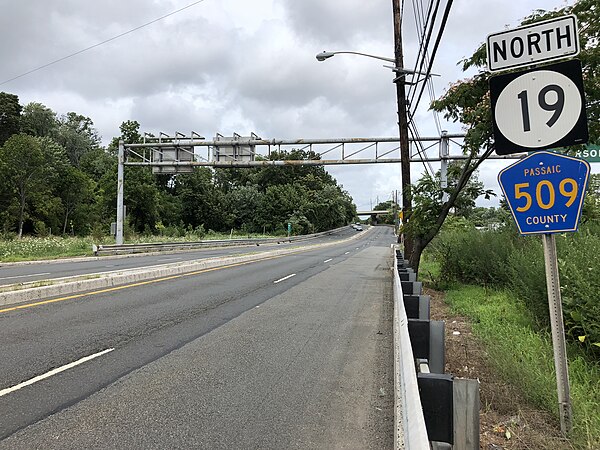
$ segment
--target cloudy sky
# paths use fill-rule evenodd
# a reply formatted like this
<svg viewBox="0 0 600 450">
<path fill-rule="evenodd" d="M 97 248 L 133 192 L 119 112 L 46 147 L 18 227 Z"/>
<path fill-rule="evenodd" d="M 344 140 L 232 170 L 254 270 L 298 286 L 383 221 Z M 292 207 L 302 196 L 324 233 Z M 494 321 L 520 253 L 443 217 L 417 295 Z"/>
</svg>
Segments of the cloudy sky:
<svg viewBox="0 0 600 450">
<path fill-rule="evenodd" d="M 210 138 L 216 133 L 249 135 L 251 131 L 266 139 L 397 136 L 396 96 L 392 73 L 377 60 L 353 55 L 340 55 L 321 63 L 314 56 L 321 51 L 356 51 L 393 58 L 392 0 L 130 0 L 0 0 L 2 39 L 0 43 L 0 90 L 18 95 L 22 106 L 33 101 L 45 104 L 60 115 L 72 111 L 91 117 L 106 144 L 119 133 L 119 125 L 126 120 L 138 120 L 143 131 L 169 133 L 194 131 Z M 451 82 L 466 77 L 456 64 L 475 50 L 490 33 L 519 25 L 520 20 L 535 9 L 552 9 L 566 5 L 565 0 L 455 0 L 433 68 L 436 95 L 440 96 Z M 360 210 L 390 198 L 392 190 L 400 188 L 400 166 L 392 164 L 361 166 L 329 166 L 327 170 L 350 192 Z M 419 49 L 412 1 L 406 1 L 403 23 L 405 67 L 413 67 Z M 428 96 L 424 96 L 415 121 L 421 136 L 439 135 L 431 112 L 427 112 Z M 6 81 L 129 31 L 189 5 L 193 6 L 159 21 L 67 59 L 11 81 Z M 488 187 L 499 191 L 495 177 L 505 163 L 485 162 L 480 175 Z M 442 129 L 461 133 L 460 124 L 445 123 L 442 117 Z M 413 182 L 424 167 L 413 163 Z"/>
</svg>

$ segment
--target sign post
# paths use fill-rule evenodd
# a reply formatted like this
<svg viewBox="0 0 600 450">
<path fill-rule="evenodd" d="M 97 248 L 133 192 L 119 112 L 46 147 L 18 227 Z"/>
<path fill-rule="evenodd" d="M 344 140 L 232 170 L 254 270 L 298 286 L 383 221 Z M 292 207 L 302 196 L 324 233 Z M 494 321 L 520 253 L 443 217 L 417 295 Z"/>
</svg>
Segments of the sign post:
<svg viewBox="0 0 600 450">
<path fill-rule="evenodd" d="M 554 356 L 554 361 L 557 383 L 557 389 L 560 421 L 561 425 L 561 431 L 565 434 L 569 433 L 572 429 L 572 410 L 570 396 L 570 387 L 567 360 L 566 346 L 560 289 L 560 285 L 557 258 L 556 246 L 554 234 L 547 233 L 542 235 L 546 273 L 546 278 L 550 317 L 551 328 Z"/>
<path fill-rule="evenodd" d="M 544 151 L 537 151 L 500 172 L 498 179 L 521 234 L 542 234 L 557 386 L 561 430 L 565 435 L 572 430 L 572 418 L 566 348 L 555 239 L 553 233 L 577 230 L 590 170 L 589 163 L 579 159 Z M 490 94 L 496 151 L 499 155 L 548 149 L 556 147 L 588 143 L 588 133 L 581 65 L 577 59 L 565 62 L 497 76 L 490 78 Z M 575 56 L 580 52 L 576 16 L 568 15 L 489 35 L 487 42 L 488 67 L 491 72 L 516 68 Z"/>
<path fill-rule="evenodd" d="M 587 161 L 551 152 L 536 152 L 506 168 L 498 174 L 498 179 L 514 219 L 521 234 L 542 234 L 546 272 L 546 277 L 557 384 L 558 400 L 562 432 L 566 434 L 572 430 L 572 418 L 566 348 L 556 248 L 554 233 L 576 231 L 578 225 L 590 171 L 590 166 Z"/>
</svg>

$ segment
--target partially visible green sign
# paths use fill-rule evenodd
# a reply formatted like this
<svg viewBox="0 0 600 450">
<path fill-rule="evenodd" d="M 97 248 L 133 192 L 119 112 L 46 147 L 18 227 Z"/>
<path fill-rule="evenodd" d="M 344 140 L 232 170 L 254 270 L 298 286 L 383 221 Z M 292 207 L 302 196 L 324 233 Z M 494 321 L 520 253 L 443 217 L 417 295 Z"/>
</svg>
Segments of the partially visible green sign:
<svg viewBox="0 0 600 450">
<path fill-rule="evenodd" d="M 292 228 L 292 224 L 290 223 L 288 223 L 288 233 L 291 233 Z"/>
<path fill-rule="evenodd" d="M 586 160 L 589 163 L 596 163 L 600 162 L 600 145 L 596 144 L 588 144 L 581 150 L 576 151 L 575 154 L 569 155 Z M 552 149 L 548 150 L 548 151 L 560 154 L 565 154 L 565 148 L 559 148 L 557 149 Z M 529 152 L 529 155 L 536 152 Z"/>
<path fill-rule="evenodd" d="M 584 159 L 590 163 L 595 162 L 600 162 L 600 145 L 589 144 L 585 146 L 585 148 L 576 152 L 574 156 Z"/>
</svg>

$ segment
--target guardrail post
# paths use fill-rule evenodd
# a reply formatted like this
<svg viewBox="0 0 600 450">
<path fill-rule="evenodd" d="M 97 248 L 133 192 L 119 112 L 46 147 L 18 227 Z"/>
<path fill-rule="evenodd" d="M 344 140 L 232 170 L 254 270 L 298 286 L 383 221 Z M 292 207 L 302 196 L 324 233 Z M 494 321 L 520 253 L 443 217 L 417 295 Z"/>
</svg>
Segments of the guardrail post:
<svg viewBox="0 0 600 450">
<path fill-rule="evenodd" d="M 480 450 L 479 421 L 480 397 L 479 394 L 479 381 L 472 379 L 455 378 L 453 382 L 454 410 L 453 414 L 454 424 L 454 448 L 457 450 Z"/>
<path fill-rule="evenodd" d="M 438 441 L 453 444 L 454 440 L 453 397 L 453 378 L 451 375 L 441 374 L 419 373 L 417 377 L 419 389 L 428 436 L 430 441 Z"/>
</svg>

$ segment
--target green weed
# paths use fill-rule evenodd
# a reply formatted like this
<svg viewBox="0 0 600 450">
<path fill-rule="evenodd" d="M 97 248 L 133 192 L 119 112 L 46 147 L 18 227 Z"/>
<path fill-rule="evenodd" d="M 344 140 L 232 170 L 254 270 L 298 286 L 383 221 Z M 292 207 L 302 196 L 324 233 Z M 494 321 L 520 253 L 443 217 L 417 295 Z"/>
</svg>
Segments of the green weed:
<svg viewBox="0 0 600 450">
<path fill-rule="evenodd" d="M 520 389 L 531 403 L 558 415 L 555 373 L 551 337 L 547 332 L 537 331 L 534 319 L 522 300 L 507 291 L 492 290 L 477 286 L 455 285 L 446 292 L 446 300 L 455 311 L 471 318 L 474 332 L 484 343 L 490 360 L 502 377 Z M 574 428 L 571 438 L 576 448 L 589 449 L 597 449 L 600 441 L 600 366 L 592 361 L 575 346 L 569 346 L 568 352 L 571 395 L 573 410 Z"/>
</svg>

